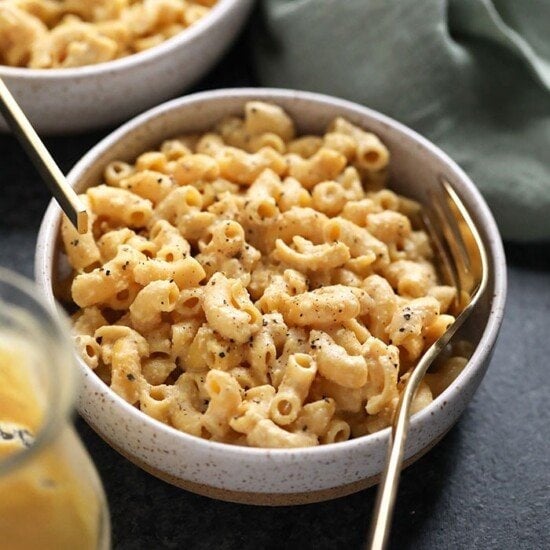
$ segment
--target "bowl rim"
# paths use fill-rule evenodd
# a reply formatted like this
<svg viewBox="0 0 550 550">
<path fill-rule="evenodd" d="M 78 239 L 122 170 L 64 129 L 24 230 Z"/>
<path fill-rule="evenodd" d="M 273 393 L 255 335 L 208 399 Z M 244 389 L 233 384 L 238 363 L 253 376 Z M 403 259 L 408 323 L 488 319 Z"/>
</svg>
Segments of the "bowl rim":
<svg viewBox="0 0 550 550">
<path fill-rule="evenodd" d="M 88 151 L 73 167 L 67 177 L 70 184 L 74 186 L 82 173 L 94 164 L 97 159 L 114 144 L 136 129 L 148 122 L 187 105 L 203 102 L 215 102 L 223 98 L 272 101 L 295 99 L 315 104 L 321 109 L 323 105 L 355 111 L 359 116 L 374 120 L 395 130 L 414 143 L 423 147 L 449 167 L 460 182 L 475 197 L 484 229 L 487 233 L 486 246 L 490 257 L 494 262 L 494 287 L 488 319 L 479 342 L 465 367 L 454 381 L 426 407 L 411 417 L 410 432 L 422 425 L 446 403 L 452 393 L 467 385 L 490 357 L 503 319 L 507 287 L 507 276 L 504 250 L 498 227 L 484 199 L 473 182 L 451 158 L 437 146 L 407 126 L 381 113 L 356 103 L 327 95 L 313 92 L 274 88 L 248 88 L 244 87 L 204 91 L 184 96 L 161 104 L 133 118 L 106 136 Z M 369 434 L 342 442 L 326 444 L 313 447 L 289 448 L 267 448 L 247 447 L 207 440 L 178 430 L 147 415 L 126 402 L 93 374 L 75 350 L 75 355 L 82 373 L 92 382 L 95 391 L 99 391 L 122 408 L 123 412 L 161 432 L 165 436 L 179 440 L 182 445 L 193 445 L 206 451 L 229 453 L 237 460 L 244 457 L 269 458 L 290 462 L 302 456 L 325 458 L 326 453 L 358 451 L 366 445 L 389 440 L 391 427 Z M 35 260 L 35 277 L 39 286 L 52 306 L 56 303 L 51 286 L 47 280 L 52 267 L 48 265 L 45 242 L 51 247 L 57 238 L 60 209 L 52 198 L 43 219 L 38 236 Z M 53 229 L 57 230 L 53 235 L 49 235 Z"/>
<path fill-rule="evenodd" d="M 214 26 L 241 2 L 250 0 L 218 0 L 208 14 L 195 23 L 159 44 L 143 51 L 105 62 L 77 67 L 65 68 L 39 69 L 23 67 L 14 67 L 0 64 L 0 76 L 10 79 L 20 79 L 39 80 L 43 79 L 60 80 L 68 78 L 83 78 L 100 74 L 116 72 L 121 69 L 130 69 L 138 65 L 152 62 L 159 57 L 170 54 L 174 50 L 185 46 L 208 29 Z"/>
</svg>

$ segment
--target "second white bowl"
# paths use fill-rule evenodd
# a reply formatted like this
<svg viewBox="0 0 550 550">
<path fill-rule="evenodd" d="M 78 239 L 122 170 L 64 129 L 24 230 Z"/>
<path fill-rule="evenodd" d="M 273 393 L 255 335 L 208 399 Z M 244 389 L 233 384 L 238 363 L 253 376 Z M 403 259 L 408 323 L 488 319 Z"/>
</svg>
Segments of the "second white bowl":
<svg viewBox="0 0 550 550">
<path fill-rule="evenodd" d="M 145 51 L 105 63 L 74 68 L 41 70 L 0 66 L 0 75 L 37 131 L 43 134 L 72 134 L 119 123 L 144 110 L 180 93 L 208 71 L 226 50 L 242 27 L 254 0 L 220 0 L 210 13 L 194 25 L 159 45 Z M 0 131 L 7 131 L 7 126 L 0 115 Z"/>
</svg>

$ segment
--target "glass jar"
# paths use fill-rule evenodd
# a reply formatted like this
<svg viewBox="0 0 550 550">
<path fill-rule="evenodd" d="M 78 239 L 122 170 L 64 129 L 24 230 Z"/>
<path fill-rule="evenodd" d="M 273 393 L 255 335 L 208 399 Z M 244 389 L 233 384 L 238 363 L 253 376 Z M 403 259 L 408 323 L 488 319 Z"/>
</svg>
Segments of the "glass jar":
<svg viewBox="0 0 550 550">
<path fill-rule="evenodd" d="M 110 546 L 110 527 L 108 510 L 101 482 L 91 459 L 73 428 L 71 421 L 75 391 L 76 370 L 69 325 L 61 311 L 55 316 L 37 296 L 38 292 L 31 282 L 7 270 L 0 269 L 0 550 L 60 550 L 77 548 L 81 550 L 108 550 Z"/>
</svg>

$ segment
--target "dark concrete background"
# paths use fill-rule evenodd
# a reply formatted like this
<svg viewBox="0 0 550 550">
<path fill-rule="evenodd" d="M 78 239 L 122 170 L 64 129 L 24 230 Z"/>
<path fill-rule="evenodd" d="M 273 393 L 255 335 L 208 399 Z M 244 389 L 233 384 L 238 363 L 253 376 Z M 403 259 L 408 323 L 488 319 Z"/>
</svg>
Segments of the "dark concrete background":
<svg viewBox="0 0 550 550">
<path fill-rule="evenodd" d="M 403 473 L 397 505 L 392 540 L 393 549 L 477 548 L 493 549 L 550 549 L 550 383 L 550 336 L 550 243 L 543 245 L 507 245 L 509 288 L 506 316 L 491 366 L 476 396 L 456 425 L 438 446 Z M 270 508 L 229 504 L 194 495 L 164 483 L 139 470 L 101 441 L 81 419 L 76 424 L 102 476 L 110 504 L 114 549 L 158 549 L 162 548 L 225 549 L 301 548 L 306 549 L 360 548 L 373 504 L 374 489 L 330 502 L 298 507 Z M 50 197 L 13 137 L 0 134 L 0 264 L 32 277 L 34 248 L 40 220 Z M 242 39 L 195 90 L 255 84 L 246 46 Z M 103 132 L 74 137 L 46 139 L 46 144 L 65 172 L 107 132 Z"/>
</svg>

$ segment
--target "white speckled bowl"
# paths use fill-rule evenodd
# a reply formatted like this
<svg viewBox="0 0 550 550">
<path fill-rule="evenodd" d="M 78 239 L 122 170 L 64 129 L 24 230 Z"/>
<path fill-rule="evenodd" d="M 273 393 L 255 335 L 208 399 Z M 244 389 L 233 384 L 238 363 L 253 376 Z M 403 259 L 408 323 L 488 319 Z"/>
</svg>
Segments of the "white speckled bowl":
<svg viewBox="0 0 550 550">
<path fill-rule="evenodd" d="M 472 213 L 487 247 L 491 269 L 488 291 L 463 332 L 475 345 L 475 352 L 464 370 L 450 387 L 431 404 L 413 417 L 406 450 L 407 463 L 414 461 L 439 441 L 455 422 L 473 395 L 486 370 L 502 319 L 506 289 L 505 260 L 501 240 L 493 218 L 479 192 L 461 169 L 438 148 L 411 130 L 380 114 L 352 103 L 312 93 L 269 89 L 236 89 L 201 93 L 178 99 L 157 107 L 127 123 L 95 146 L 73 169 L 67 178 L 79 192 L 99 182 L 103 168 L 112 159 L 132 160 L 140 153 L 159 144 L 161 140 L 177 134 L 207 130 L 224 115 L 240 114 L 246 101 L 257 99 L 278 103 L 295 119 L 301 132 L 321 132 L 329 121 L 339 114 L 378 134 L 390 149 L 392 187 L 403 194 L 422 200 L 427 189 L 435 185 L 440 174 L 452 183 Z M 169 482 L 194 492 L 232 501 L 273 505 L 313 502 L 343 496 L 376 483 L 384 462 L 390 429 L 350 441 L 313 448 L 286 450 L 269 450 L 240 447 L 211 442 L 179 432 L 147 416 L 125 402 L 115 394 L 79 359 L 78 366 L 82 381 L 78 409 L 87 422 L 112 446 L 142 468 Z M 38 285 L 50 303 L 54 303 L 52 284 L 58 263 L 60 210 L 53 202 L 46 212 L 38 239 L 35 269 Z"/>
<path fill-rule="evenodd" d="M 254 0 L 219 0 L 210 13 L 194 25 L 159 45 L 145 51 L 109 62 L 75 68 L 42 70 L 10 67 L 0 65 L 0 75 L 38 132 L 53 135 L 82 132 L 122 122 L 142 111 L 179 94 L 206 73 L 222 55 L 242 27 Z M 0 132 L 8 130 L 4 121 L 0 115 Z"/>
</svg>

